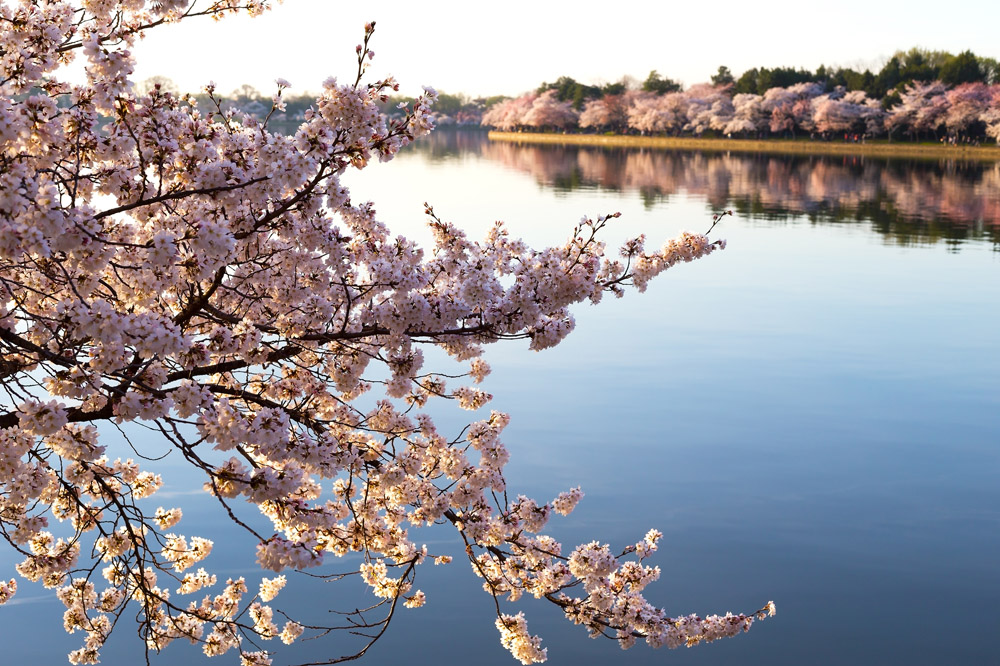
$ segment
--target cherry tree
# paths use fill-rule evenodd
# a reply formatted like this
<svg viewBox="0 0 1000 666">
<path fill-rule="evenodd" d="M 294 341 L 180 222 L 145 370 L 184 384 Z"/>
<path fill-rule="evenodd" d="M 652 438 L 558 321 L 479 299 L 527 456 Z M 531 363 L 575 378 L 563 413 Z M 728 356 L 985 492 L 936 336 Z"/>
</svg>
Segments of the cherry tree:
<svg viewBox="0 0 1000 666">
<path fill-rule="evenodd" d="M 600 129 L 613 126 L 616 122 L 611 105 L 605 103 L 606 97 L 611 97 L 610 95 L 602 98 L 590 100 L 585 103 L 578 120 L 579 126 L 584 129 Z"/>
<path fill-rule="evenodd" d="M 627 110 L 628 122 L 629 127 L 644 134 L 661 133 L 666 131 L 670 127 L 676 125 L 676 118 L 673 114 L 661 108 L 660 102 L 661 96 L 651 92 L 643 92 L 633 99 Z"/>
<path fill-rule="evenodd" d="M 878 101 L 868 98 L 862 90 L 846 92 L 842 87 L 831 93 L 815 98 L 813 103 L 814 107 L 813 122 L 817 130 L 824 133 L 861 131 L 862 133 L 872 135 L 881 133 L 885 115 Z"/>
<path fill-rule="evenodd" d="M 793 109 L 797 96 L 784 87 L 773 87 L 765 91 L 762 102 L 762 111 L 770 115 L 769 130 L 773 133 L 782 133 L 788 130 L 794 134 L 795 123 Z"/>
<path fill-rule="evenodd" d="M 723 128 L 724 132 L 728 134 L 747 134 L 762 131 L 769 126 L 769 112 L 764 109 L 762 96 L 749 93 L 741 93 L 734 96 L 732 101 L 733 109 L 733 114 Z"/>
<path fill-rule="evenodd" d="M 511 131 L 528 125 L 526 118 L 538 97 L 537 93 L 532 92 L 510 99 L 504 100 L 493 105 L 484 114 L 480 123 L 484 126 L 491 126 L 504 131 Z"/>
<path fill-rule="evenodd" d="M 647 94 L 634 90 L 629 90 L 619 94 L 610 94 L 600 98 L 586 102 L 578 120 L 579 126 L 585 128 L 601 129 L 605 128 L 620 132 L 625 130 L 628 126 L 628 111 L 637 96 Z"/>
<path fill-rule="evenodd" d="M 995 84 L 990 87 L 990 98 L 989 103 L 981 112 L 980 117 L 980 121 L 984 123 L 986 135 L 995 139 L 1000 145 L 1000 84 Z"/>
<path fill-rule="evenodd" d="M 947 108 L 945 114 L 945 124 L 951 134 L 962 135 L 968 133 L 976 124 L 980 122 L 983 111 L 989 107 L 992 100 L 991 88 L 980 82 L 962 84 L 945 93 L 947 101 Z"/>
<path fill-rule="evenodd" d="M 687 122 L 687 100 L 683 92 L 671 92 L 661 95 L 650 93 L 643 93 L 636 96 L 633 100 L 628 110 L 628 119 L 629 127 L 645 134 L 668 133 L 679 133 Z"/>
<path fill-rule="evenodd" d="M 944 122 L 949 98 L 945 94 L 947 87 L 938 80 L 928 83 L 915 82 L 906 86 L 904 91 L 900 96 L 900 103 L 891 109 L 885 121 L 886 128 L 891 132 L 900 128 L 912 134 L 937 132 L 938 127 Z"/>
<path fill-rule="evenodd" d="M 733 110 L 731 98 L 728 92 L 728 86 L 725 87 L 704 83 L 695 85 L 683 92 L 687 101 L 685 130 L 699 136 L 706 130 L 721 130 L 732 116 Z"/>
<path fill-rule="evenodd" d="M 275 135 L 263 120 L 229 109 L 209 86 L 214 111 L 201 111 L 192 99 L 155 86 L 145 95 L 135 93 L 131 47 L 144 32 L 164 23 L 267 9 L 266 0 L 23 1 L 0 4 L 4 28 L 0 45 L 0 387 L 0 533 L 21 558 L 18 577 L 51 590 L 65 607 L 64 626 L 84 636 L 70 663 L 95 664 L 112 630 L 134 619 L 148 651 L 159 652 L 178 639 L 199 645 L 207 657 L 237 652 L 243 664 L 271 664 L 271 653 L 259 646 L 327 635 L 335 629 L 277 614 L 270 603 L 287 582 L 283 573 L 310 569 L 326 580 L 360 579 L 374 600 L 364 612 L 347 605 L 344 628 L 368 637 L 356 652 L 323 663 L 355 659 L 382 635 L 400 607 L 419 608 L 427 598 L 415 581 L 428 562 L 447 563 L 420 542 L 421 527 L 448 525 L 494 606 L 501 642 L 522 664 L 543 661 L 547 655 L 521 613 L 508 614 L 506 603 L 527 594 L 559 606 L 569 620 L 629 646 L 640 639 L 655 647 L 697 644 L 745 631 L 774 605 L 750 615 L 674 616 L 648 602 L 642 591 L 661 574 L 649 561 L 662 535 L 654 529 L 618 550 L 597 540 L 567 549 L 542 531 L 551 515 L 570 513 L 583 494 L 573 487 L 546 503 L 508 493 L 502 435 L 510 416 L 495 410 L 455 435 L 439 431 L 425 406 L 433 400 L 476 411 L 491 400 L 476 384 L 489 373 L 482 347 L 502 340 L 527 339 L 535 351 L 556 345 L 574 328 L 570 305 L 644 288 L 659 273 L 725 246 L 690 232 L 650 250 L 641 236 L 607 257 L 599 234 L 618 214 L 583 219 L 562 246 L 532 250 L 498 224 L 478 243 L 426 207 L 435 244 L 426 250 L 390 233 L 369 203 L 353 202 L 340 177 L 377 159 L 385 161 L 432 127 L 430 88 L 393 121 L 378 112 L 397 84 L 390 78 L 366 82 L 374 24 L 366 25 L 353 82 L 328 79 L 294 136 Z M 272 577 L 223 579 L 211 570 L 212 535 L 183 534 L 183 510 L 155 500 L 163 481 L 151 448 L 149 432 L 200 475 L 212 505 L 257 544 L 249 556 Z M 465 369 L 453 378 L 423 367 L 426 347 L 442 349 Z M 82 56 L 87 80 L 78 85 L 62 80 L 60 66 Z M 352 572 L 333 575 L 324 564 L 353 553 L 362 563 Z M 0 604 L 17 594 L 18 581 L 0 582 Z M 288 82 L 278 80 L 271 111 L 280 111 Z M 117 427 L 128 445 L 109 442 L 105 435 Z"/>
<path fill-rule="evenodd" d="M 787 131 L 794 137 L 796 127 L 811 132 L 815 127 L 812 118 L 814 111 L 811 101 L 823 94 L 823 85 L 813 82 L 805 82 L 790 86 L 786 88 L 777 87 L 767 90 L 763 96 L 762 109 L 764 113 L 770 112 L 770 121 L 769 128 L 772 133 L 781 133 Z"/>
<path fill-rule="evenodd" d="M 557 96 L 559 91 L 551 89 L 535 98 L 530 109 L 526 112 L 523 118 L 523 124 L 537 128 L 565 129 L 577 124 L 578 114 L 572 107 L 571 103 L 560 101 Z"/>
</svg>

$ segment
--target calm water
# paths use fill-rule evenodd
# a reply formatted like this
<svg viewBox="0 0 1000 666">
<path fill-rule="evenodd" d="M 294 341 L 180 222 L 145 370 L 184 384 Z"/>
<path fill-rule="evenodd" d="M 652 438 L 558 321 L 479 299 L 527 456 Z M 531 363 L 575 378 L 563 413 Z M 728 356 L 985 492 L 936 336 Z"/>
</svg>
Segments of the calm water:
<svg viewBox="0 0 1000 666">
<path fill-rule="evenodd" d="M 728 250 L 666 273 L 644 293 L 576 310 L 578 329 L 558 348 L 535 355 L 519 342 L 490 348 L 492 407 L 514 415 L 505 439 L 513 454 L 508 470 L 509 489 L 545 500 L 578 483 L 587 495 L 573 516 L 551 522 L 549 531 L 567 546 L 594 539 L 624 546 L 655 526 L 666 535 L 656 562 L 664 575 L 648 594 L 671 613 L 753 611 L 773 598 L 779 614 L 741 637 L 689 650 L 653 651 L 641 645 L 624 654 L 608 640 L 593 641 L 541 602 L 523 603 L 533 633 L 542 634 L 551 664 L 657 663 L 694 664 L 1000 664 L 995 613 L 1000 591 L 1000 356 L 996 342 L 1000 319 L 1000 169 L 997 165 L 530 147 L 488 143 L 479 133 L 440 133 L 394 160 L 353 177 L 354 200 L 373 199 L 382 218 L 404 234 L 423 238 L 422 201 L 478 238 L 497 218 L 534 245 L 561 242 L 580 216 L 622 211 L 607 241 L 645 232 L 654 245 L 684 229 L 707 230 L 713 210 L 735 210 L 712 235 L 729 239 Z M 416 582 L 429 596 L 425 609 L 404 612 L 370 656 L 370 662 L 515 664 L 499 644 L 490 598 L 459 559 L 448 567 L 426 567 Z M 61 607 L 24 585 L 21 604 L 0 609 L 6 624 L 3 663 L 20 663 L 42 650 L 41 663 L 60 663 L 81 638 L 61 633 Z M 159 502 L 181 502 L 191 534 L 220 525 L 213 508 L 177 482 Z M 226 575 L 260 576 L 233 554 L 240 537 L 217 539 L 212 561 Z M 105 653 L 104 664 L 133 663 L 138 640 L 126 627 Z M 342 597 L 339 587 L 302 583 L 283 597 Z M 426 534 L 431 551 L 460 553 L 446 529 Z M 154 664 L 188 664 L 194 650 L 174 645 Z M 275 662 L 332 656 L 309 643 Z M 466 414 L 445 413 L 438 421 L 460 427 Z"/>
</svg>

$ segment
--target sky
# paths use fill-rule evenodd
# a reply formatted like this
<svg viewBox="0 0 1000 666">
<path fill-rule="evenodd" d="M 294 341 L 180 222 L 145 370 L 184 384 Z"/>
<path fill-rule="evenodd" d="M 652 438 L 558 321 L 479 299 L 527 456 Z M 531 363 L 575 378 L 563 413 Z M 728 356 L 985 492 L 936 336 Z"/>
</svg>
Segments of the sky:
<svg viewBox="0 0 1000 666">
<path fill-rule="evenodd" d="M 822 3 L 715 0 L 711 2 L 550 2 L 514 0 L 500 3 L 301 0 L 287 0 L 259 18 L 234 17 L 218 22 L 199 17 L 153 30 L 134 50 L 138 61 L 135 80 L 166 75 L 186 91 L 196 92 L 213 80 L 222 94 L 248 83 L 263 92 L 272 92 L 277 77 L 292 82 L 291 94 L 318 90 L 328 76 L 352 82 L 356 67 L 355 45 L 361 41 L 366 21 L 378 22 L 371 46 L 376 54 L 369 73 L 377 78 L 392 74 L 400 83 L 403 94 L 416 94 L 424 84 L 449 93 L 475 96 L 518 95 L 565 75 L 587 84 L 609 83 L 629 75 L 642 81 L 652 69 L 687 86 L 706 81 L 724 64 L 737 76 L 751 67 L 793 66 L 812 70 L 820 65 L 878 69 L 896 51 L 915 47 L 957 53 L 966 50 L 1000 60 L 1000 3 L 995 0 L 952 0 L 947 5 L 923 0 L 850 0 Z"/>
</svg>

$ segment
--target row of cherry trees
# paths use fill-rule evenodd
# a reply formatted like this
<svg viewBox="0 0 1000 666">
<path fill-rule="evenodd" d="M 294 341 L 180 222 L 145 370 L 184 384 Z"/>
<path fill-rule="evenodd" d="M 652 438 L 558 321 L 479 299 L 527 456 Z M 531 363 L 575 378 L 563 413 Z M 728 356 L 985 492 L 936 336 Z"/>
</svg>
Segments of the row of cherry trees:
<svg viewBox="0 0 1000 666">
<path fill-rule="evenodd" d="M 816 134 L 827 135 L 847 133 L 868 136 L 908 137 L 913 139 L 940 138 L 991 138 L 1000 142 L 1000 84 L 966 83 L 951 88 L 939 81 L 908 84 L 900 95 L 900 101 L 889 109 L 860 90 L 847 91 L 841 86 L 827 92 L 821 83 L 813 82 L 770 88 L 763 95 L 744 93 L 732 94 L 732 87 L 700 83 L 685 90 L 660 94 L 633 90 L 588 101 L 578 113 L 568 101 L 560 101 L 555 91 L 533 92 L 492 105 L 483 116 L 482 124 L 508 131 L 528 128 L 554 130 L 580 129 L 594 131 L 635 132 L 646 134 L 716 133 L 742 136 Z"/>
</svg>

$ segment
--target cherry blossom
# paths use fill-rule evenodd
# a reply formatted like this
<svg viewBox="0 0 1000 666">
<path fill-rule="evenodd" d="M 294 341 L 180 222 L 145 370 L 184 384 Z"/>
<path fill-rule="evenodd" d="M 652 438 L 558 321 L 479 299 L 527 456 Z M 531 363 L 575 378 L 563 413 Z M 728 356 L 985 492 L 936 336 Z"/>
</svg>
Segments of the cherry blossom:
<svg viewBox="0 0 1000 666">
<path fill-rule="evenodd" d="M 628 116 L 629 110 L 638 98 L 646 94 L 636 90 L 628 90 L 620 94 L 610 94 L 595 100 L 586 102 L 579 118 L 579 127 L 584 128 L 592 128 L 596 130 L 606 129 L 621 132 L 625 131 L 628 126 Z"/>
<path fill-rule="evenodd" d="M 945 123 L 950 133 L 961 135 L 966 133 L 975 123 L 982 121 L 983 110 L 989 108 L 993 97 L 991 88 L 981 83 L 967 83 L 957 86 L 946 93 L 948 107 L 945 113 Z"/>
<path fill-rule="evenodd" d="M 557 99 L 557 90 L 548 90 L 537 97 L 530 108 L 523 117 L 523 123 L 529 126 L 539 128 L 564 129 L 577 124 L 578 116 L 569 102 L 562 102 Z"/>
<path fill-rule="evenodd" d="M 672 132 L 676 133 L 683 129 L 687 122 L 687 100 L 682 92 L 672 92 L 662 95 L 658 95 L 651 93 L 643 93 L 636 96 L 628 110 L 628 123 L 630 128 L 649 134 Z"/>
<path fill-rule="evenodd" d="M 885 114 L 877 100 L 869 99 L 861 90 L 846 92 L 841 88 L 831 93 L 817 97 L 813 101 L 814 110 L 813 122 L 817 131 L 825 133 L 859 131 L 866 134 L 879 134 L 883 126 Z"/>
<path fill-rule="evenodd" d="M 521 614 L 502 613 L 498 599 L 528 594 L 559 606 L 570 620 L 628 645 L 640 639 L 653 646 L 693 644 L 745 631 L 757 616 L 669 616 L 641 594 L 661 573 L 649 564 L 659 533 L 617 551 L 598 540 L 569 550 L 542 532 L 552 514 L 568 515 L 584 496 L 579 487 L 563 491 L 547 504 L 509 492 L 504 470 L 510 456 L 501 436 L 511 417 L 495 409 L 456 434 L 440 432 L 424 405 L 449 401 L 483 416 L 492 396 L 474 385 L 489 373 L 482 348 L 502 340 L 526 339 L 535 351 L 556 345 L 574 329 L 571 306 L 645 288 L 661 272 L 724 248 L 703 234 L 685 233 L 650 250 L 641 236 L 606 254 L 602 235 L 618 214 L 582 218 L 562 245 L 537 250 L 512 237 L 501 222 L 477 242 L 426 206 L 434 244 L 426 249 L 390 232 L 369 202 L 354 202 L 340 177 L 377 159 L 384 161 L 433 128 L 434 90 L 429 88 L 392 121 L 378 111 L 398 85 L 390 78 L 367 82 L 374 22 L 365 26 L 354 81 L 327 80 L 298 130 L 291 137 L 269 132 L 268 122 L 228 108 L 209 84 L 210 111 L 161 87 L 137 94 L 131 48 L 144 32 L 168 22 L 268 9 L 265 0 L 218 0 L 204 5 L 175 0 L 23 1 L 4 3 L 0 89 L 0 378 L 5 395 L 0 410 L 0 529 L 21 560 L 15 571 L 51 590 L 65 607 L 64 627 L 84 636 L 70 663 L 93 664 L 114 628 L 133 617 L 147 649 L 157 653 L 179 638 L 197 644 L 208 657 L 235 652 L 243 664 L 272 664 L 272 645 L 328 635 L 332 629 L 282 617 L 271 605 L 293 571 L 311 568 L 330 581 L 340 578 L 318 567 L 352 553 L 362 561 L 353 573 L 374 597 L 372 609 L 346 611 L 353 629 L 378 640 L 400 605 L 417 610 L 432 595 L 414 587 L 421 566 L 450 560 L 420 543 L 421 527 L 448 524 L 496 606 L 501 642 L 526 664 L 547 656 Z M 211 503 L 254 539 L 256 564 L 278 576 L 225 580 L 212 570 L 213 539 L 185 532 L 183 512 L 155 498 L 164 482 L 140 426 L 200 473 Z M 512 102 L 509 123 L 557 126 L 552 115 L 518 115 L 526 107 L 565 113 L 547 97 Z M 444 351 L 464 372 L 443 377 L 424 368 L 424 348 Z M 60 65 L 83 59 L 86 84 L 62 82 Z M 103 443 L 97 424 L 119 427 L 130 446 Z M 0 584 L 0 604 L 18 592 L 13 578 Z M 287 81 L 278 79 L 272 111 L 280 110 Z M 365 646 L 329 663 L 360 657 Z"/>
<path fill-rule="evenodd" d="M 900 97 L 900 103 L 891 109 L 885 121 L 886 128 L 891 131 L 901 127 L 910 134 L 933 132 L 943 123 L 948 101 L 945 85 L 938 81 L 927 83 L 916 82 L 907 85 Z"/>
</svg>

